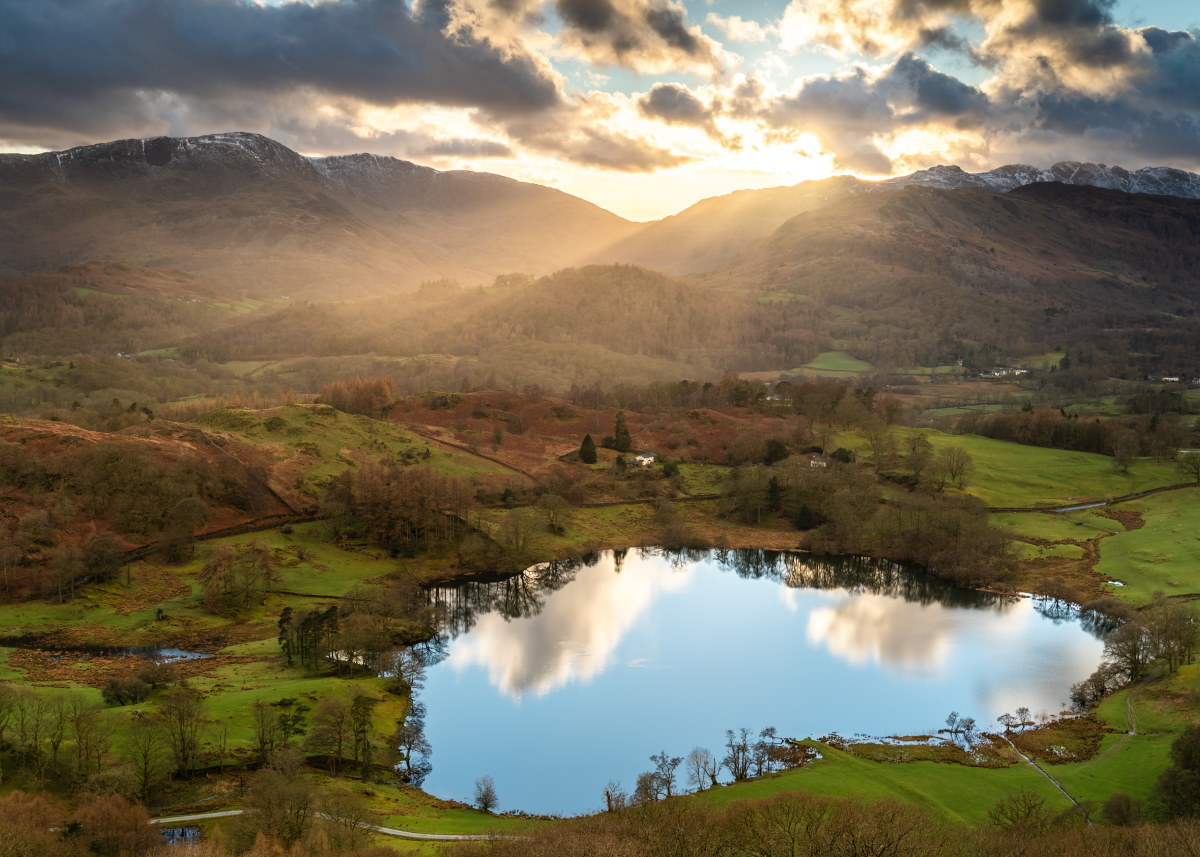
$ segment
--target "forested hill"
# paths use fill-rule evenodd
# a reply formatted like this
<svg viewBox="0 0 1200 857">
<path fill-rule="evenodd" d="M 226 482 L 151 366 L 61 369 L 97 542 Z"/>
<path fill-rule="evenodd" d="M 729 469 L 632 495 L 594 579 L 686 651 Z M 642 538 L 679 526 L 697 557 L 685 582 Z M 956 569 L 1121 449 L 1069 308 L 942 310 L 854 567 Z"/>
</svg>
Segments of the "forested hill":
<svg viewBox="0 0 1200 857">
<path fill-rule="evenodd" d="M 748 248 L 730 270 L 711 275 L 704 282 L 722 287 L 753 287 L 801 298 L 823 317 L 829 335 L 854 342 L 851 351 L 864 359 L 891 365 L 931 365 L 953 357 L 962 358 L 987 345 L 1014 353 L 1024 344 L 1091 345 L 1117 356 L 1130 351 L 1152 356 L 1164 366 L 1195 365 L 1194 346 L 1200 331 L 1200 201 L 1041 182 L 1007 192 L 910 188 L 894 193 L 850 196 L 790 220 L 766 239 Z"/>
<path fill-rule="evenodd" d="M 568 385 L 579 378 L 617 380 L 716 376 L 726 371 L 803 363 L 829 347 L 828 338 L 810 331 L 800 305 L 768 306 L 749 294 L 705 287 L 632 266 L 591 266 L 537 278 L 511 278 L 487 289 L 460 287 L 452 283 L 427 284 L 413 296 L 324 304 L 308 303 L 245 319 L 182 343 L 183 355 L 219 361 L 309 355 L 371 354 L 401 356 L 444 355 L 449 359 L 465 358 L 473 373 L 500 380 L 536 368 L 547 385 L 560 376 Z"/>
</svg>

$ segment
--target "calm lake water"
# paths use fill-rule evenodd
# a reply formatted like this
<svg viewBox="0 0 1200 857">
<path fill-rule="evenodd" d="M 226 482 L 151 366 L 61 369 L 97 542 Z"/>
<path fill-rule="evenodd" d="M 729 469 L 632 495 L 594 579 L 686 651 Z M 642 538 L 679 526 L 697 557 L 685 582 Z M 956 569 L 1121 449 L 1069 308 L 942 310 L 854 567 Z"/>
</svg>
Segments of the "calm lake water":
<svg viewBox="0 0 1200 857">
<path fill-rule="evenodd" d="M 721 756 L 725 729 L 776 727 L 781 737 L 933 734 L 953 709 L 991 729 L 997 716 L 1021 706 L 1055 712 L 1064 709 L 1071 684 L 1087 676 L 1101 660 L 1102 643 L 1073 617 L 1054 614 L 1048 605 L 954 588 L 885 560 L 822 557 L 761 551 L 695 551 L 678 554 L 635 550 L 596 554 L 586 562 L 536 567 L 508 580 L 433 590 L 432 596 L 450 615 L 445 658 L 431 668 L 420 698 L 427 706 L 433 769 L 423 788 L 441 797 L 472 801 L 476 777 L 493 776 L 501 808 L 568 815 L 598 810 L 605 782 L 616 779 L 631 792 L 638 773 L 652 768 L 648 756 L 661 750 L 680 757 L 700 745 Z"/>
</svg>

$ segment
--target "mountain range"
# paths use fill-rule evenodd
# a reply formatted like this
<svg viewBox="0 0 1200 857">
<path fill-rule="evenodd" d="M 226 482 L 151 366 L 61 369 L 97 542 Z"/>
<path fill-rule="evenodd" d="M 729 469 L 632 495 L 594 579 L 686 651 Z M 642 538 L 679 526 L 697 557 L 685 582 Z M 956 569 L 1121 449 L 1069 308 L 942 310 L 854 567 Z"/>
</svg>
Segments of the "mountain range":
<svg viewBox="0 0 1200 857">
<path fill-rule="evenodd" d="M 198 137 L 116 141 L 47 154 L 0 156 L 0 230 L 9 237 L 0 244 L 0 272 L 15 273 L 49 269 L 85 259 L 108 258 L 186 271 L 223 284 L 228 291 L 256 296 L 353 297 L 411 289 L 423 281 L 449 277 L 470 283 L 491 281 L 498 274 L 515 271 L 544 273 L 564 267 L 635 230 L 636 226 L 592 204 L 556 190 L 493 175 L 458 171 L 441 172 L 395 159 L 364 155 L 309 159 L 261 135 L 232 133 Z"/>
<path fill-rule="evenodd" d="M 187 272 L 235 294 L 267 298 L 286 296 L 353 298 L 410 289 L 425 281 L 448 278 L 479 285 L 514 271 L 537 275 L 588 262 L 634 263 L 682 275 L 727 269 L 792 218 L 856 196 L 918 187 L 1007 191 L 1030 184 L 1051 182 L 1200 199 L 1200 176 L 1171 168 L 1125 169 L 1104 165 L 1063 162 L 1046 169 L 1016 164 L 976 174 L 944 165 L 877 183 L 846 176 L 770 189 L 741 191 L 701 201 L 676 215 L 651 223 L 636 224 L 559 190 L 485 173 L 435 170 L 390 157 L 365 154 L 307 158 L 260 134 L 230 133 L 199 137 L 131 139 L 36 155 L 0 155 L 0 228 L 7 237 L 0 245 L 0 274 L 50 270 L 89 259 L 114 259 Z"/>
</svg>

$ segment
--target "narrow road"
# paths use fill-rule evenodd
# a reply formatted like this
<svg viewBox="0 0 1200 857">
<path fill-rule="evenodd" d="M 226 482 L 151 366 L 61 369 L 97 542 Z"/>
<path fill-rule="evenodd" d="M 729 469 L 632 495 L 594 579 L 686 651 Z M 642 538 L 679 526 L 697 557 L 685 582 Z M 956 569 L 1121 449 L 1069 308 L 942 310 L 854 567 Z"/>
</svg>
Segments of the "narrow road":
<svg viewBox="0 0 1200 857">
<path fill-rule="evenodd" d="M 1160 493 L 1198 487 L 1198 483 L 1190 482 L 1158 487 L 1105 500 L 1065 506 L 1011 507 L 988 507 L 986 511 L 990 513 L 1060 513 L 1077 510 L 1117 505 Z"/>
<path fill-rule="evenodd" d="M 1006 734 L 1001 736 L 1014 750 L 1019 756 L 1036 769 L 1044 776 L 1069 800 L 1075 805 L 1079 807 L 1079 801 L 1072 796 L 1065 788 L 1038 763 L 1018 749 Z M 1087 822 L 1090 827 L 1094 824 L 1089 818 Z"/>
<path fill-rule="evenodd" d="M 502 839 L 507 840 L 516 840 L 524 837 L 483 834 L 438 834 L 413 832 L 380 826 L 364 825 L 365 829 L 384 835 L 411 840 L 438 841 L 470 841 Z M 245 810 L 235 809 L 151 819 L 150 824 L 167 826 L 184 825 L 196 822 L 242 815 Z"/>
</svg>

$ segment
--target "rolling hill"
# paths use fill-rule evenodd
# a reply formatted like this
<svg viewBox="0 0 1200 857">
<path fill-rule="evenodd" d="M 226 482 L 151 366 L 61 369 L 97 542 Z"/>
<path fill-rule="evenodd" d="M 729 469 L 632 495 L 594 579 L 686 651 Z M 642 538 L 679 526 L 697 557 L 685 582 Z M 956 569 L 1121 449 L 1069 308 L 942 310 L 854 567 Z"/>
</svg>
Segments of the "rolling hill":
<svg viewBox="0 0 1200 857">
<path fill-rule="evenodd" d="M 363 155 L 308 159 L 259 134 L 231 133 L 201 137 L 124 140 L 41 155 L 0 155 L 0 228 L 7 237 L 0 245 L 0 273 L 12 274 L 51 270 L 66 264 L 99 259 L 137 262 L 160 268 L 176 268 L 218 284 L 228 293 L 264 297 L 292 296 L 351 297 L 410 289 L 423 281 L 449 277 L 480 284 L 509 271 L 544 273 L 564 267 L 633 231 L 635 225 L 582 200 L 555 190 L 487 174 L 436 171 L 391 158 Z"/>
</svg>

